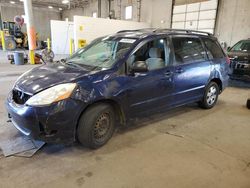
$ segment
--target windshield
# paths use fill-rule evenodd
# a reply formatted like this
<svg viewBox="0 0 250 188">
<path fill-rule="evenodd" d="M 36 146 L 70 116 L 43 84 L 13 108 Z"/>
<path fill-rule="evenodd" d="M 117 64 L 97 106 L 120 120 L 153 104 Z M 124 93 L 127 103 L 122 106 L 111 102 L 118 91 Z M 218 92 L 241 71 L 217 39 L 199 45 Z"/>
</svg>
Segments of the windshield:
<svg viewBox="0 0 250 188">
<path fill-rule="evenodd" d="M 250 40 L 248 41 L 241 41 L 239 42 L 235 45 L 234 45 L 230 51 L 234 51 L 245 52 L 250 52 Z"/>
<path fill-rule="evenodd" d="M 84 48 L 77 51 L 77 52 L 67 59 L 66 63 L 70 63 L 89 66 L 96 68 L 108 68 L 112 67 L 112 65 L 124 56 L 128 51 L 136 40 L 137 39 L 122 38 L 114 40 L 113 40 L 109 38 L 102 38 L 94 41 L 89 45 Z"/>
</svg>

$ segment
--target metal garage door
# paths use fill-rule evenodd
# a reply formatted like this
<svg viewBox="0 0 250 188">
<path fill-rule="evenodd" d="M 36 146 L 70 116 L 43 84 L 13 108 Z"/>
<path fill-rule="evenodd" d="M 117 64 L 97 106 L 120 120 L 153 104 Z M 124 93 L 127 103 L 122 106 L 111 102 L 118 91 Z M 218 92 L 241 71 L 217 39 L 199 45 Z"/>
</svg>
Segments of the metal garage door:
<svg viewBox="0 0 250 188">
<path fill-rule="evenodd" d="M 203 31 L 214 33 L 215 24 L 218 5 L 218 0 L 210 0 L 202 2 L 180 5 L 174 5 L 173 9 L 172 20 L 172 28 L 177 29 L 189 29 Z"/>
</svg>

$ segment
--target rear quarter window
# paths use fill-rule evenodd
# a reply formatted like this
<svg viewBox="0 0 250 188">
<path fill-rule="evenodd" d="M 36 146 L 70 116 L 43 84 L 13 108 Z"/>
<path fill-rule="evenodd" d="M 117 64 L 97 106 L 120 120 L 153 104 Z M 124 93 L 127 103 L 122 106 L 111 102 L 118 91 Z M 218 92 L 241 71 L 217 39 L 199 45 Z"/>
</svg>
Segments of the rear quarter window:
<svg viewBox="0 0 250 188">
<path fill-rule="evenodd" d="M 213 59 L 224 58 L 225 56 L 222 50 L 217 41 L 216 41 L 206 38 L 201 39 L 203 40 L 206 47 L 207 48 L 207 52 L 209 59 Z"/>
</svg>

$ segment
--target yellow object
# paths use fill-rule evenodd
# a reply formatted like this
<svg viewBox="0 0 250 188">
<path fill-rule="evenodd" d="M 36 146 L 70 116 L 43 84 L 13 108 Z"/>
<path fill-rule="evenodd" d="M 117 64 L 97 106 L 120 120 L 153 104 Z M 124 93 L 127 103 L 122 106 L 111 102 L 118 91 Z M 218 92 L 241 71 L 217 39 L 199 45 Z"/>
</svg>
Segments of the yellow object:
<svg viewBox="0 0 250 188">
<path fill-rule="evenodd" d="M 86 40 L 82 39 L 79 39 L 78 42 L 78 48 L 82 48 L 86 46 Z"/>
<path fill-rule="evenodd" d="M 83 26 L 80 26 L 79 30 L 80 28 L 80 31 L 83 31 Z"/>
<path fill-rule="evenodd" d="M 70 55 L 74 54 L 73 53 L 73 39 L 70 39 Z"/>
<path fill-rule="evenodd" d="M 5 43 L 4 31 L 1 30 L 0 32 L 2 45 L 2 48 L 5 52 L 6 48 Z"/>
<path fill-rule="evenodd" d="M 30 60 L 30 64 L 34 65 L 35 63 L 35 55 L 34 50 L 30 50 L 29 53 Z"/>
<path fill-rule="evenodd" d="M 47 38 L 47 46 L 48 50 L 51 50 L 51 43 L 50 38 Z"/>
</svg>

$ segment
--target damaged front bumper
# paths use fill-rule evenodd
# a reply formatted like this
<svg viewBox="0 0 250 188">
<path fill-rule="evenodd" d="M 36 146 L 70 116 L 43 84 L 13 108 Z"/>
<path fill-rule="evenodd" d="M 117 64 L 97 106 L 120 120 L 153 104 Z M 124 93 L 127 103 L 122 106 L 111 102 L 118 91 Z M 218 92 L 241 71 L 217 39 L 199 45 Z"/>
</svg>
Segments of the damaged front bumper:
<svg viewBox="0 0 250 188">
<path fill-rule="evenodd" d="M 75 133 L 77 125 L 78 120 L 80 116 L 82 109 L 80 102 L 73 99 L 69 99 L 55 103 L 49 106 L 38 107 L 34 107 L 25 105 L 20 105 L 16 104 L 13 100 L 7 98 L 6 104 L 6 108 L 10 118 L 13 124 L 21 133 L 34 139 L 43 141 L 47 143 L 69 143 L 75 141 Z"/>
</svg>

